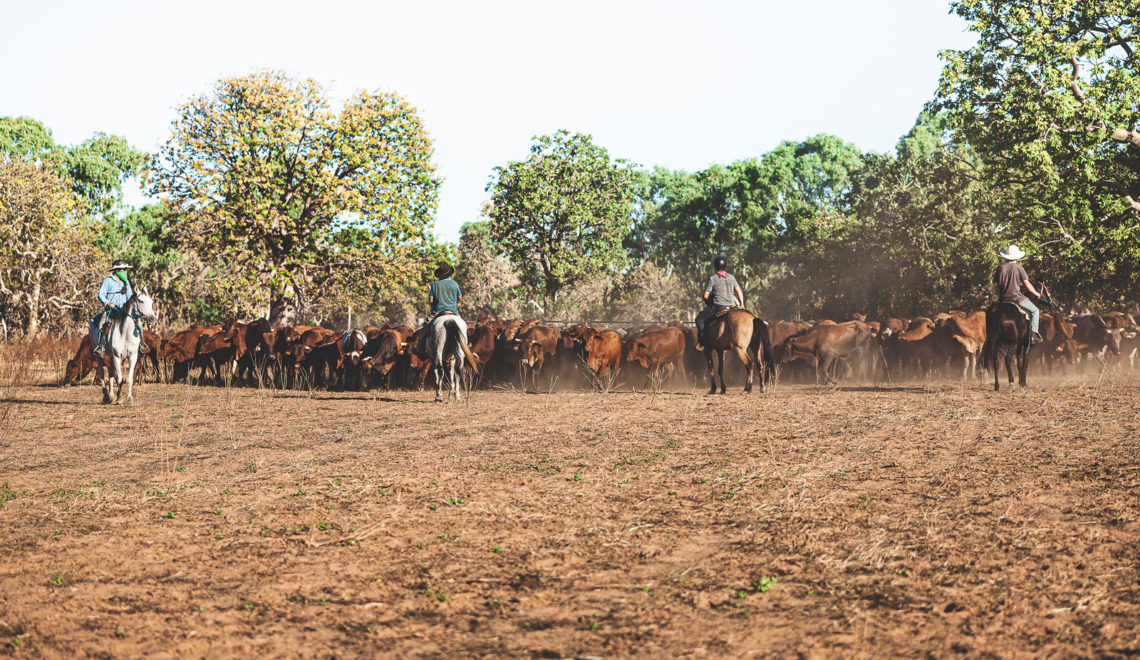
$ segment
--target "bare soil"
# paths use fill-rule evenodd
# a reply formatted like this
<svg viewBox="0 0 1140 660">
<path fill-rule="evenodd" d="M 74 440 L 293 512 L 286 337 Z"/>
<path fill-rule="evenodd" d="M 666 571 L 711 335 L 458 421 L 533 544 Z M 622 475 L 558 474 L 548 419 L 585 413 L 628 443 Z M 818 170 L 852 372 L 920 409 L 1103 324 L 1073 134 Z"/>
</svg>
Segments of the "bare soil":
<svg viewBox="0 0 1140 660">
<path fill-rule="evenodd" d="M 703 389 L 653 393 L 479 391 L 465 403 L 432 404 L 432 392 L 304 393 L 145 384 L 136 388 L 136 407 L 101 407 L 97 388 L 12 387 L 0 403 L 0 643 L 10 656 L 212 656 L 747 656 L 1096 656 L 1140 653 L 1140 450 L 1140 378 L 1088 376 L 995 393 L 984 384 L 911 384 L 881 388 L 792 386 L 761 393 L 706 396 Z"/>
</svg>

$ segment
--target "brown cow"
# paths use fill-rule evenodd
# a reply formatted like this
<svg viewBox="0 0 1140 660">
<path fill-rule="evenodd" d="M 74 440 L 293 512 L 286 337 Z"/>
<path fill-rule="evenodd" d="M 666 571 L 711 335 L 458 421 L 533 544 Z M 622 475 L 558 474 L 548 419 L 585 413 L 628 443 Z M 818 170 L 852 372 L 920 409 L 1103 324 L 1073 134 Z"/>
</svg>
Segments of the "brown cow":
<svg viewBox="0 0 1140 660">
<path fill-rule="evenodd" d="M 864 346 L 871 337 L 871 332 L 867 324 L 859 321 L 851 321 L 840 324 L 815 326 L 802 333 L 788 338 L 785 342 L 784 354 L 789 359 L 803 358 L 815 367 L 817 384 L 823 380 L 833 381 L 832 367 Z"/>
<path fill-rule="evenodd" d="M 658 369 L 663 369 L 663 379 L 670 376 L 679 365 L 683 369 L 682 356 L 685 349 L 685 336 L 676 326 L 648 330 L 627 339 L 628 345 L 626 362 L 638 364 L 647 371 L 646 388 L 650 387 Z"/>
<path fill-rule="evenodd" d="M 587 366 L 594 378 L 597 385 L 603 389 L 608 389 L 615 381 L 620 366 L 621 350 L 621 337 L 616 331 L 588 328 L 583 335 L 583 350 Z"/>
<path fill-rule="evenodd" d="M 403 355 L 406 355 L 408 338 L 412 333 L 410 328 L 406 326 L 400 326 L 396 328 L 385 328 L 374 338 L 369 340 L 363 352 L 362 365 L 366 373 L 370 372 L 376 374 L 382 385 L 386 388 L 391 388 L 390 374 Z"/>
<path fill-rule="evenodd" d="M 1075 358 L 1070 341 L 1074 325 L 1065 322 L 1060 314 L 1041 313 L 1040 318 L 1040 333 L 1043 339 L 1042 343 L 1030 347 L 1030 362 L 1039 362 L 1045 372 L 1050 373 L 1056 368 L 1058 359 L 1068 364 L 1075 364 Z"/>
<path fill-rule="evenodd" d="M 909 369 L 913 377 L 922 377 L 932 365 L 941 352 L 935 336 L 933 323 L 918 322 L 912 323 L 910 328 L 904 332 L 887 336 L 882 343 L 884 354 L 888 361 L 888 370 L 892 366 L 897 374 L 902 374 Z"/>
<path fill-rule="evenodd" d="M 480 324 L 469 328 L 469 348 L 475 359 L 478 373 L 482 373 L 484 368 L 490 361 L 494 355 L 496 346 L 495 337 L 498 327 L 494 324 Z"/>
<path fill-rule="evenodd" d="M 547 357 L 556 355 L 560 347 L 561 333 L 555 328 L 550 326 L 534 324 L 514 338 L 520 353 L 520 385 L 525 386 L 525 374 L 529 371 L 532 386 L 540 374 L 544 363 Z"/>
<path fill-rule="evenodd" d="M 159 346 L 158 359 L 173 361 L 173 368 L 171 382 L 185 381 L 189 376 L 189 369 L 196 364 L 202 367 L 202 362 L 199 356 L 199 348 L 206 340 L 221 331 L 221 325 L 193 328 L 177 333 L 172 337 L 162 339 Z"/>
<path fill-rule="evenodd" d="M 985 342 L 986 328 L 984 311 L 976 311 L 966 315 L 960 312 L 953 312 L 936 330 L 936 340 L 949 361 L 962 360 L 962 380 L 967 380 L 972 369 L 973 378 L 977 378 L 977 362 L 981 349 Z"/>
</svg>

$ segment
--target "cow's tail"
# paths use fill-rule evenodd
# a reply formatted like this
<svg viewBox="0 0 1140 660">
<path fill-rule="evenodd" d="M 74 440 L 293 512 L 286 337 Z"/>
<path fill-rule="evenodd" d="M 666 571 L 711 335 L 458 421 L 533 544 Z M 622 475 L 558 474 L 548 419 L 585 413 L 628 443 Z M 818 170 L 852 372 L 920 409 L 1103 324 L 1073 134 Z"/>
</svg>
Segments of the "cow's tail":
<svg viewBox="0 0 1140 660">
<path fill-rule="evenodd" d="M 446 346 L 449 350 L 445 351 L 445 355 L 454 346 L 461 350 L 466 360 L 471 366 L 476 373 L 480 373 L 480 368 L 479 363 L 470 349 L 468 345 L 466 334 L 460 330 L 458 325 L 454 320 L 449 320 L 444 323 L 447 334 Z"/>
<path fill-rule="evenodd" d="M 773 351 L 770 336 L 768 323 L 756 316 L 753 322 L 753 334 L 752 347 L 754 354 L 763 359 L 764 363 L 764 371 L 766 380 L 771 383 L 774 379 L 775 373 Z"/>
</svg>

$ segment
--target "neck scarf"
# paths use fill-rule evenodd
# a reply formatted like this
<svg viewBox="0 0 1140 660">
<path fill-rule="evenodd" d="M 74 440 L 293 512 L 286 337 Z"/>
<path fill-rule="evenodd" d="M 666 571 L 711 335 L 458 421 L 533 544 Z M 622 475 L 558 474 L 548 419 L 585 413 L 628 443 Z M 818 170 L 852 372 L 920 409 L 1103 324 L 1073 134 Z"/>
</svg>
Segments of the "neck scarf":
<svg viewBox="0 0 1140 660">
<path fill-rule="evenodd" d="M 725 270 L 718 270 L 717 272 L 716 270 L 716 275 L 720 278 L 725 279 L 727 278 L 727 274 Z"/>
</svg>

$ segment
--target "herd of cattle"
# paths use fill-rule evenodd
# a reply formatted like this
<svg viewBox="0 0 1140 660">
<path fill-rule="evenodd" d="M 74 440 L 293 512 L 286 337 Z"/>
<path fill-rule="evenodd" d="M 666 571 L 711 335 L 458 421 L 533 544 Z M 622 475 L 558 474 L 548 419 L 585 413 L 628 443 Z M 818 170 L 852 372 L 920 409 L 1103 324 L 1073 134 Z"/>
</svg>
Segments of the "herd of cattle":
<svg viewBox="0 0 1140 660">
<path fill-rule="evenodd" d="M 264 319 L 188 329 L 162 339 L 148 330 L 144 341 L 151 347 L 138 374 L 163 382 L 238 383 L 276 387 L 344 389 L 395 388 L 423 389 L 432 369 L 420 340 L 422 333 L 407 326 L 357 328 L 342 332 L 308 324 L 274 328 Z M 626 329 L 607 329 L 582 323 L 561 329 L 538 321 L 482 317 L 468 328 L 469 344 L 478 366 L 478 385 L 535 385 L 544 371 L 556 370 L 562 383 L 611 388 L 622 370 L 631 384 L 664 372 L 701 379 L 710 368 L 703 354 L 696 350 L 696 330 L 689 324 L 650 325 Z M 771 357 L 782 379 L 832 381 L 847 375 L 877 380 L 946 376 L 965 379 L 978 376 L 976 363 L 986 335 L 985 312 L 949 312 L 930 317 L 869 321 L 859 313 L 846 322 L 770 322 Z M 1032 348 L 1030 362 L 1048 373 L 1077 364 L 1124 365 L 1135 368 L 1140 332 L 1132 315 L 1113 312 L 1100 315 L 1085 313 L 1067 319 L 1058 314 L 1041 316 L 1042 343 Z M 68 362 L 63 383 L 77 383 L 93 371 L 97 363 L 89 339 L 84 338 L 73 359 Z"/>
</svg>

